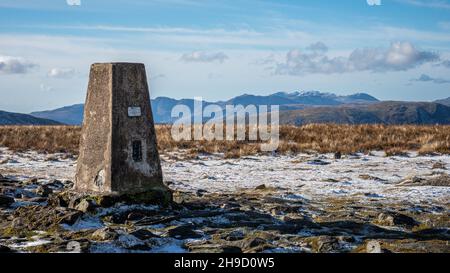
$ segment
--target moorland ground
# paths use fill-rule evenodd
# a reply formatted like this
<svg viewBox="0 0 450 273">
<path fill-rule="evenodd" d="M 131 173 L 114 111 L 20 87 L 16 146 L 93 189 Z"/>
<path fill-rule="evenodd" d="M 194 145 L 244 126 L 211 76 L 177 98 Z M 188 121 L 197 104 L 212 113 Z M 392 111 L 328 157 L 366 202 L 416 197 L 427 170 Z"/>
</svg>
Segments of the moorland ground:
<svg viewBox="0 0 450 273">
<path fill-rule="evenodd" d="M 407 151 L 417 151 L 421 154 L 439 153 L 450 154 L 450 126 L 425 126 L 403 125 L 396 126 L 376 125 L 345 125 L 323 124 L 312 124 L 299 127 L 293 126 L 280 126 L 280 144 L 276 152 L 281 154 L 306 152 L 331 153 L 339 152 L 345 154 L 360 152 L 366 153 L 375 150 L 384 151 L 389 155 L 400 154 Z M 6 147 L 13 150 L 36 150 L 44 152 L 68 152 L 77 155 L 81 128 L 77 126 L 0 126 L 0 146 Z M 247 155 L 254 155 L 260 153 L 258 141 L 208 141 L 204 140 L 194 141 L 174 141 L 171 134 L 171 125 L 156 125 L 158 148 L 161 153 L 181 150 L 188 150 L 192 156 L 201 153 L 222 153 L 229 158 L 236 158 Z"/>
</svg>

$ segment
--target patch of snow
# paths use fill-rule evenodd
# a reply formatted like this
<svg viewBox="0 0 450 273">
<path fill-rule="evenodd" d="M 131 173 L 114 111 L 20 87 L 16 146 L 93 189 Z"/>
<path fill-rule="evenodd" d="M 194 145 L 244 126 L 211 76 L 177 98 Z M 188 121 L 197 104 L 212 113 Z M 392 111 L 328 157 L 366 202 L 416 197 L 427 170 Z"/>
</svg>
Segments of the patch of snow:
<svg viewBox="0 0 450 273">
<path fill-rule="evenodd" d="M 90 230 L 94 230 L 99 229 L 104 227 L 104 225 L 102 221 L 97 217 L 85 214 L 72 225 L 65 224 L 61 224 L 61 227 L 67 230 L 73 231 Z"/>
<path fill-rule="evenodd" d="M 47 244 L 51 243 L 51 241 L 42 239 L 36 239 L 38 240 L 34 240 L 26 241 L 10 245 L 9 246 L 9 247 L 14 248 L 25 248 L 38 246 Z"/>
</svg>

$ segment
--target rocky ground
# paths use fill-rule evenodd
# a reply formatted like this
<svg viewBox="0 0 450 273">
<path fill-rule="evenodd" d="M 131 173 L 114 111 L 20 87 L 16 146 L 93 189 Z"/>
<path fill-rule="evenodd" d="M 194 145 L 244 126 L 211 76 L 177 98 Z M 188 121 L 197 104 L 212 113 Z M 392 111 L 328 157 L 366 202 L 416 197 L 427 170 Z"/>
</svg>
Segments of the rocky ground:
<svg viewBox="0 0 450 273">
<path fill-rule="evenodd" d="M 83 198 L 70 194 L 77 158 L 67 154 L 40 154 L 32 151 L 14 153 L 6 149 L 0 149 L 0 252 L 260 252 L 450 252 L 450 213 L 450 155 L 419 156 L 412 152 L 402 156 L 386 157 L 382 152 L 337 156 L 330 154 L 301 154 L 293 156 L 255 156 L 238 159 L 224 159 L 223 155 L 202 155 L 195 159 L 185 158 L 183 152 L 161 156 L 166 183 L 174 192 L 174 202 L 167 207 L 126 202 L 112 202 L 106 199 Z"/>
</svg>

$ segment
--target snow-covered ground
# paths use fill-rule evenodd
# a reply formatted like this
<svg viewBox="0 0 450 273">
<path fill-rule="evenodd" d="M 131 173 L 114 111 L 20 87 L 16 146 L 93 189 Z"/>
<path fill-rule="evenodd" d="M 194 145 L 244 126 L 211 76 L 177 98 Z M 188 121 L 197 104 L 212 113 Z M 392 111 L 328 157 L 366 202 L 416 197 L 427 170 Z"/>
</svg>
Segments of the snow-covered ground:
<svg viewBox="0 0 450 273">
<path fill-rule="evenodd" d="M 318 199 L 330 196 L 354 196 L 363 199 L 378 199 L 393 202 L 434 202 L 445 203 L 450 200 L 450 187 L 403 187 L 396 185 L 401 181 L 415 176 L 425 178 L 445 173 L 450 174 L 450 156 L 446 155 L 434 156 L 420 156 L 414 152 L 410 152 L 408 157 L 402 156 L 385 157 L 384 152 L 373 152 L 368 155 L 360 154 L 345 156 L 337 161 L 332 154 L 313 155 L 309 154 L 300 154 L 293 156 L 250 156 L 237 159 L 225 159 L 220 155 L 201 156 L 194 160 L 175 160 L 168 156 L 162 156 L 162 166 L 164 174 L 164 179 L 173 189 L 193 192 L 204 190 L 210 193 L 228 193 L 243 189 L 252 189 L 263 184 L 269 187 L 273 187 L 287 193 L 286 198 L 297 198 Z M 14 153 L 3 148 L 0 152 L 0 162 L 5 161 L 0 166 L 0 174 L 14 176 L 21 180 L 31 177 L 46 179 L 72 180 L 75 174 L 76 160 L 72 158 L 66 158 L 64 154 L 43 155 L 36 152 Z M 433 168 L 437 164 L 441 165 L 439 169 Z"/>
<path fill-rule="evenodd" d="M 228 192 L 243 188 L 251 189 L 263 184 L 267 186 L 286 189 L 293 193 L 292 197 L 299 193 L 306 198 L 323 198 L 324 196 L 349 195 L 361 196 L 361 198 L 383 198 L 399 201 L 404 200 L 421 202 L 433 200 L 438 201 L 449 201 L 450 193 L 450 187 L 398 187 L 397 183 L 409 177 L 427 177 L 443 172 L 450 174 L 450 156 L 442 156 L 426 157 L 411 153 L 409 157 L 387 157 L 381 152 L 376 152 L 371 155 L 360 154 L 335 160 L 333 154 L 317 155 L 310 155 L 302 154 L 294 156 L 255 156 L 232 160 L 224 160 L 220 158 L 203 157 L 199 160 L 181 161 L 164 161 L 163 167 L 166 180 L 172 181 L 175 188 L 192 191 L 202 189 L 212 192 Z M 449 168 L 439 170 L 433 169 L 433 165 L 439 163 Z"/>
<path fill-rule="evenodd" d="M 89 242 L 89 252 L 181 252 L 210 249 L 216 250 L 220 247 L 238 246 L 243 251 L 277 251 L 281 252 L 316 251 L 351 251 L 364 244 L 366 239 L 379 238 L 384 246 L 394 251 L 405 251 L 450 252 L 448 245 L 448 218 L 450 214 L 450 188 L 447 183 L 450 172 L 450 155 L 421 156 L 411 151 L 408 156 L 385 157 L 384 152 L 373 152 L 367 155 L 363 154 L 346 155 L 336 160 L 333 154 L 313 154 L 249 156 L 238 159 L 225 159 L 223 155 L 201 155 L 194 159 L 183 159 L 183 152 L 161 155 L 165 183 L 176 192 L 188 195 L 188 205 L 174 210 L 169 209 L 163 210 L 157 206 L 118 203 L 109 208 L 98 208 L 93 212 L 84 214 L 73 224 L 62 224 L 59 235 L 37 230 L 33 237 L 0 237 L 0 243 L 19 251 L 29 251 L 44 246 L 57 246 L 54 251 L 78 251 L 84 242 L 72 241 L 70 234 L 77 234 Z M 63 154 L 44 154 L 31 151 L 17 153 L 0 147 L 0 174 L 12 180 L 23 181 L 35 180 L 31 183 L 19 183 L 13 192 L 19 196 L 9 208 L 1 210 L 4 219 L 8 219 L 7 227 L 21 222 L 9 217 L 16 208 L 36 204 L 48 209 L 46 199 L 34 192 L 38 186 L 56 179 L 63 182 L 64 187 L 72 184 L 65 181 L 73 181 L 76 168 L 76 158 Z M 132 221 L 126 226 L 104 217 L 127 215 L 134 211 L 154 212 L 150 218 L 157 221 L 161 217 L 177 217 L 163 224 L 140 225 Z M 116 238 L 98 241 L 87 235 L 79 235 L 86 231 L 99 231 L 111 228 Z M 428 181 L 442 176 L 448 186 L 424 186 L 419 183 L 402 183 L 406 181 Z M 391 238 L 396 231 L 405 232 L 393 238 L 415 240 L 404 248 L 395 248 L 400 242 L 389 246 Z M 244 242 L 262 242 L 258 232 L 265 232 L 264 245 L 271 246 L 255 250 Z M 158 238 L 138 238 L 131 233 L 141 229 Z M 434 229 L 423 235 L 412 233 L 419 224 L 424 224 L 421 229 Z M 222 238 L 241 233 L 244 239 L 228 241 Z M 315 248 L 312 240 L 317 240 L 330 248 Z M 61 231 L 67 237 L 60 248 Z M 396 214 L 402 212 L 414 218 Z M 15 187 L 4 184 L 4 189 Z M 199 209 L 204 215 L 197 215 Z M 171 231 L 174 226 L 180 230 Z M 30 201 L 29 197 L 39 197 Z"/>
</svg>

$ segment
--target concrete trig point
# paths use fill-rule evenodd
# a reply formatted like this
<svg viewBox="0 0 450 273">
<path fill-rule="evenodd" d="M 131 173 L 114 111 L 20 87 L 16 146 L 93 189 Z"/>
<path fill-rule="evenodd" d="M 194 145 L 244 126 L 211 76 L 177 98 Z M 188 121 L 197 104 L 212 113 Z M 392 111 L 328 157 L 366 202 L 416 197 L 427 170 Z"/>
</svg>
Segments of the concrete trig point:
<svg viewBox="0 0 450 273">
<path fill-rule="evenodd" d="M 112 195 L 132 194 L 156 191 L 166 194 L 170 191 L 163 184 L 159 155 L 157 149 L 156 134 L 151 109 L 150 100 L 144 64 L 122 63 L 105 63 L 103 64 L 92 64 L 91 69 L 88 90 L 84 112 L 84 117 L 75 184 L 75 190 L 79 192 Z"/>
</svg>

